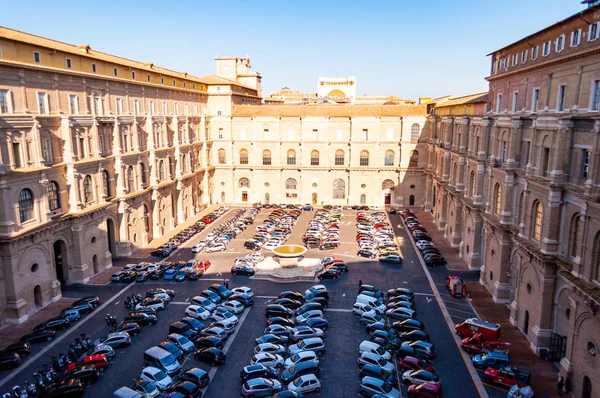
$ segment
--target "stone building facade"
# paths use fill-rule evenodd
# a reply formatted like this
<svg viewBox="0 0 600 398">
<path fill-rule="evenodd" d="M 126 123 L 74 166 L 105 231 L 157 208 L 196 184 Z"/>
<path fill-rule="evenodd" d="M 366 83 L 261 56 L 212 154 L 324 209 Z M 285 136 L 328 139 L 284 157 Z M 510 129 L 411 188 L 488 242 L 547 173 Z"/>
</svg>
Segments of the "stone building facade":
<svg viewBox="0 0 600 398">
<path fill-rule="evenodd" d="M 510 319 L 530 341 L 532 349 L 541 355 L 559 363 L 561 374 L 571 380 L 573 397 L 596 397 L 600 390 L 600 364 L 597 353 L 600 341 L 600 171 L 600 7 L 594 6 L 492 53 L 487 104 L 472 114 L 443 114 L 450 100 L 431 105 L 426 131 L 429 136 L 425 209 L 431 209 L 438 226 L 473 269 L 480 269 L 480 283 L 490 291 L 496 301 L 506 303 L 510 311 Z"/>
</svg>

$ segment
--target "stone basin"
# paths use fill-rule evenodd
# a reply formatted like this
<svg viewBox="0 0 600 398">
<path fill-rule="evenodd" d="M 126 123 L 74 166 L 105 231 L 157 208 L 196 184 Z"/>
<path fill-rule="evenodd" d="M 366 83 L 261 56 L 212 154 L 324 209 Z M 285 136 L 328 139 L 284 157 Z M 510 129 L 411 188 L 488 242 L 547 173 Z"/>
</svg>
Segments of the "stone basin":
<svg viewBox="0 0 600 398">
<path fill-rule="evenodd" d="M 287 244 L 285 245 L 281 245 L 276 247 L 272 249 L 272 252 L 279 257 L 290 258 L 302 256 L 308 250 L 305 246 Z"/>
</svg>

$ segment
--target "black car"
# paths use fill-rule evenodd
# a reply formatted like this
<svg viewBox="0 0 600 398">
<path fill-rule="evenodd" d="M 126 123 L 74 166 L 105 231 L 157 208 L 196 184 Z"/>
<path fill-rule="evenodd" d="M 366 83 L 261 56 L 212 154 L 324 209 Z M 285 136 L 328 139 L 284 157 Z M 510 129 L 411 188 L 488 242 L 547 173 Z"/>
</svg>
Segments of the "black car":
<svg viewBox="0 0 600 398">
<path fill-rule="evenodd" d="M 337 243 L 330 242 L 326 242 L 321 244 L 320 243 L 319 249 L 322 250 L 331 250 L 335 249 L 340 245 Z"/>
<path fill-rule="evenodd" d="M 156 315 L 147 314 L 142 312 L 137 311 L 129 313 L 125 316 L 124 321 L 128 322 L 132 322 L 136 323 L 141 326 L 150 326 L 154 325 L 157 321 Z"/>
<path fill-rule="evenodd" d="M 168 391 L 173 392 L 178 392 L 182 394 L 188 398 L 192 398 L 201 397 L 202 393 L 199 386 L 192 382 L 188 381 L 180 381 L 176 383 L 171 387 L 170 387 Z"/>
<path fill-rule="evenodd" d="M 413 234 L 415 240 L 423 240 L 432 241 L 432 239 L 428 234 L 421 231 L 415 231 Z"/>
<path fill-rule="evenodd" d="M 346 262 L 336 262 L 331 264 L 331 267 L 337 269 L 341 272 L 348 272 L 348 266 Z"/>
<path fill-rule="evenodd" d="M 56 335 L 56 331 L 52 330 L 42 330 L 44 331 L 34 332 L 24 336 L 20 338 L 20 343 L 39 343 L 47 341 L 50 341 L 54 339 Z"/>
<path fill-rule="evenodd" d="M 304 362 L 300 362 L 283 371 L 281 374 L 281 381 L 286 384 L 289 383 L 298 377 L 307 374 L 315 374 L 319 379 L 320 375 L 320 371 L 318 361 L 306 361 Z"/>
<path fill-rule="evenodd" d="M 121 281 L 124 283 L 130 283 L 134 281 L 135 281 L 137 274 L 135 271 L 126 271 L 125 273 L 124 271 Z"/>
<path fill-rule="evenodd" d="M 226 356 L 224 352 L 217 348 L 214 347 L 210 348 L 206 348 L 198 350 L 194 354 L 194 358 L 199 361 L 212 364 L 213 366 L 217 366 L 223 364 L 226 360 Z"/>
<path fill-rule="evenodd" d="M 142 271 L 138 273 L 136 277 L 136 282 L 146 282 L 149 278 L 149 272 L 147 271 Z"/>
<path fill-rule="evenodd" d="M 236 275 L 251 276 L 255 274 L 255 270 L 252 268 L 248 266 L 242 265 L 234 265 L 231 269 L 231 273 L 232 275 Z"/>
<path fill-rule="evenodd" d="M 281 293 L 280 293 L 278 297 L 281 298 L 288 298 L 294 300 L 296 300 L 302 303 L 305 301 L 304 297 L 301 293 L 292 291 L 285 291 Z"/>
<path fill-rule="evenodd" d="M 54 318 L 40 324 L 34 327 L 33 331 L 36 332 L 44 330 L 62 330 L 66 329 L 70 327 L 71 323 L 67 318 L 57 317 L 59 318 Z"/>
<path fill-rule="evenodd" d="M 359 375 L 359 379 L 361 380 L 365 377 L 370 376 L 385 381 L 393 386 L 397 386 L 397 380 L 395 376 L 391 373 L 379 366 L 374 364 L 366 364 L 360 368 Z"/>
<path fill-rule="evenodd" d="M 265 343 L 269 343 L 283 345 L 287 344 L 289 340 L 287 336 L 270 334 L 264 334 L 264 335 L 260 337 L 255 339 L 255 343 L 256 345 Z"/>
<path fill-rule="evenodd" d="M 207 372 L 199 368 L 195 367 L 186 370 L 179 374 L 177 378 L 181 381 L 188 381 L 193 383 L 201 387 L 205 387 L 210 381 L 210 379 Z"/>
<path fill-rule="evenodd" d="M 409 319 L 399 322 L 394 322 L 392 325 L 393 329 L 399 332 L 409 332 L 415 330 L 424 330 L 424 326 L 423 323 L 415 319 Z"/>
<path fill-rule="evenodd" d="M 272 379 L 277 379 L 278 375 L 277 371 L 272 367 L 268 367 L 264 365 L 260 364 L 254 365 L 249 365 L 243 368 L 243 369 L 240 373 L 240 378 L 242 382 L 248 381 L 248 380 L 256 378 L 263 378 L 261 377 Z"/>
<path fill-rule="evenodd" d="M 340 271 L 334 268 L 328 268 L 318 273 L 317 276 L 319 280 L 336 280 L 340 277 L 341 273 Z"/>
<path fill-rule="evenodd" d="M 0 353 L 0 370 L 8 370 L 16 368 L 20 365 L 21 361 L 20 356 L 16 353 L 6 353 L 2 352 L 4 353 Z"/>
<path fill-rule="evenodd" d="M 285 326 L 292 328 L 294 327 L 294 321 L 288 318 L 280 317 L 272 317 L 267 319 L 267 324 L 270 325 L 276 325 L 274 324 Z"/>
<path fill-rule="evenodd" d="M 118 324 L 114 331 L 117 332 L 127 332 L 130 336 L 133 335 L 139 335 L 141 331 L 140 327 L 137 323 L 133 322 L 128 322 L 122 321 L 122 322 Z"/>
<path fill-rule="evenodd" d="M 83 384 L 88 385 L 95 383 L 98 379 L 100 375 L 99 370 L 93 365 L 83 365 L 67 372 L 59 376 L 57 380 L 61 381 L 76 380 L 80 380 Z"/>
<path fill-rule="evenodd" d="M 404 295 L 399 295 L 401 296 L 397 296 L 389 297 L 388 300 L 388 304 L 393 304 L 393 303 L 405 301 L 406 302 L 413 302 L 413 297 L 408 296 Z"/>
<path fill-rule="evenodd" d="M 18 354 L 20 358 L 24 358 L 28 357 L 31 352 L 30 345 L 29 343 L 15 343 L 6 347 L 4 350 L 0 351 L 0 355 L 11 354 Z"/>
<path fill-rule="evenodd" d="M 149 279 L 152 280 L 160 280 L 163 276 L 165 271 L 158 269 L 155 270 L 149 271 Z"/>
<path fill-rule="evenodd" d="M 362 249 L 357 252 L 358 257 L 359 256 L 362 257 L 371 258 L 375 258 L 376 256 L 376 254 L 372 251 L 364 249 Z"/>
<path fill-rule="evenodd" d="M 157 294 L 160 293 L 164 293 L 168 294 L 171 299 L 175 296 L 175 291 L 171 289 L 159 288 L 152 288 L 147 291 L 145 296 L 148 297 L 152 297 Z"/>
<path fill-rule="evenodd" d="M 254 303 L 253 297 L 249 295 L 244 293 L 239 293 L 241 294 L 234 294 L 228 299 L 233 300 L 235 300 L 239 302 L 246 307 L 252 306 Z"/>
<path fill-rule="evenodd" d="M 294 310 L 300 308 L 303 304 L 299 301 L 287 298 L 281 298 L 274 301 L 273 304 L 281 305 L 289 309 Z"/>
<path fill-rule="evenodd" d="M 171 342 L 167 340 L 166 340 L 159 343 L 158 346 L 159 347 L 169 352 L 178 360 L 184 357 L 184 353 L 176 344 Z"/>
<path fill-rule="evenodd" d="M 193 340 L 195 347 L 199 349 L 203 348 L 207 348 L 214 347 L 221 349 L 223 347 L 224 343 L 224 339 L 214 336 L 202 336 Z"/>
<path fill-rule="evenodd" d="M 398 359 L 402 359 L 407 356 L 410 356 L 419 359 L 419 360 L 424 359 L 428 359 L 427 355 L 423 351 L 417 350 L 415 348 L 408 346 L 400 346 L 395 353 Z"/>
<path fill-rule="evenodd" d="M 260 250 L 262 246 L 255 241 L 246 241 L 244 244 L 244 248 L 248 250 Z"/>
<path fill-rule="evenodd" d="M 160 257 L 164 258 L 169 256 L 170 255 L 172 250 L 170 248 L 166 247 L 162 247 L 151 252 L 151 255 L 156 257 Z"/>
<path fill-rule="evenodd" d="M 186 323 L 184 323 L 180 321 L 177 321 L 172 323 L 169 327 L 169 334 L 174 333 L 187 337 L 188 339 L 192 339 L 197 336 L 198 331 L 192 329 L 190 325 Z"/>
<path fill-rule="evenodd" d="M 222 299 L 227 300 L 233 293 L 228 289 L 227 289 L 225 285 L 221 284 L 211 284 L 208 288 L 209 290 L 214 292 L 218 294 Z"/>
<path fill-rule="evenodd" d="M 204 273 L 200 270 L 194 269 L 193 270 L 189 270 L 187 276 L 188 274 L 188 280 L 198 280 L 198 278 Z"/>
<path fill-rule="evenodd" d="M 444 257 L 439 255 L 433 254 L 427 254 L 424 256 L 424 260 L 427 266 L 431 266 L 434 267 L 439 266 L 443 266 L 447 265 L 447 263 Z"/>
<path fill-rule="evenodd" d="M 388 289 L 387 294 L 388 298 L 392 298 L 391 297 L 404 295 L 405 296 L 411 297 L 411 300 L 414 296 L 414 294 L 410 289 L 404 288 L 396 288 L 392 289 Z"/>
<path fill-rule="evenodd" d="M 273 304 L 269 304 L 266 309 L 265 311 L 265 315 L 270 318 L 271 317 L 283 317 L 288 318 L 288 319 L 293 317 L 293 312 L 289 309 L 283 306 L 284 305 Z"/>
<path fill-rule="evenodd" d="M 323 310 L 323 308 L 322 304 L 315 302 L 309 302 L 311 303 L 306 303 L 296 310 L 295 313 L 296 315 L 300 315 L 308 311 L 315 310 Z"/>
<path fill-rule="evenodd" d="M 311 297 L 306 300 L 306 303 L 316 303 L 320 304 L 323 308 L 327 308 L 328 304 L 328 299 L 324 297 Z"/>
<path fill-rule="evenodd" d="M 46 398 L 78 398 L 83 396 L 84 391 L 83 384 L 80 380 L 72 379 L 66 381 L 62 383 L 48 388 L 42 396 Z"/>
<path fill-rule="evenodd" d="M 190 326 L 190 328 L 196 332 L 200 332 L 204 327 L 203 323 L 197 319 L 192 317 L 185 317 L 181 319 L 181 322 Z"/>
<path fill-rule="evenodd" d="M 423 341 L 427 342 L 430 341 L 430 337 L 427 332 L 423 331 L 425 330 L 416 329 L 409 332 L 405 332 L 401 333 L 399 337 L 403 342 L 406 341 Z"/>
</svg>

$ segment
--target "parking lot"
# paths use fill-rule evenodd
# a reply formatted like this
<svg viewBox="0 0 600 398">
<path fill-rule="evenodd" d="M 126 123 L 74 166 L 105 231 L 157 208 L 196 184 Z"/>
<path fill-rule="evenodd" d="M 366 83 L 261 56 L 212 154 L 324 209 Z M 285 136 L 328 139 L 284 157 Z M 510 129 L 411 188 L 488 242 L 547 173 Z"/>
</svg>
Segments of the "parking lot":
<svg viewBox="0 0 600 398">
<path fill-rule="evenodd" d="M 103 304 L 100 308 L 65 331 L 58 333 L 58 340 L 33 346 L 32 359 L 13 372 L 8 371 L 0 373 L 0 392 L 9 391 L 12 386 L 31 379 L 31 374 L 50 361 L 50 356 L 67 351 L 71 341 L 82 333 L 89 334 L 94 341 L 110 331 L 103 318 L 108 312 L 121 320 L 128 312 L 123 304 L 125 298 L 135 293 L 143 294 L 151 287 L 161 286 L 175 290 L 176 295 L 166 309 L 158 314 L 158 323 L 152 326 L 143 327 L 141 335 L 132 338 L 133 344 L 127 348 L 117 349 L 116 357 L 98 383 L 86 388 L 85 397 L 106 397 L 122 386 L 132 386 L 143 368 L 143 354 L 145 350 L 161 342 L 167 337 L 169 324 L 182 318 L 191 298 L 212 284 L 228 279 L 230 289 L 239 286 L 249 286 L 255 291 L 255 304 L 239 316 L 239 324 L 225 345 L 227 360 L 223 366 L 215 367 L 199 362 L 188 354 L 182 362 L 182 369 L 198 367 L 208 371 L 212 382 L 204 390 L 204 397 L 236 397 L 241 395 L 239 374 L 243 367 L 249 364 L 254 346 L 254 339 L 261 336 L 266 325 L 265 308 L 282 290 L 304 291 L 315 283 L 304 282 L 280 283 L 243 276 L 231 276 L 230 269 L 235 259 L 252 251 L 244 249 L 244 242 L 254 234 L 254 227 L 267 218 L 271 211 L 264 208 L 257 216 L 255 222 L 228 244 L 226 252 L 192 254 L 190 249 L 233 212 L 233 208 L 183 245 L 166 261 L 180 261 L 209 259 L 212 265 L 198 281 L 148 281 L 144 283 L 114 284 L 103 286 L 74 286 L 64 289 L 64 297 L 98 296 Z M 329 325 L 325 340 L 326 352 L 321 361 L 321 395 L 333 397 L 354 397 L 358 395 L 359 387 L 357 359 L 359 343 L 369 338 L 364 326 L 359 325 L 357 317 L 351 312 L 360 281 L 364 284 L 372 284 L 383 291 L 395 287 L 408 287 L 415 293 L 415 304 L 419 319 L 424 323 L 438 352 L 433 364 L 443 382 L 444 397 L 473 397 L 479 395 L 431 289 L 425 273 L 398 217 L 391 217 L 403 265 L 383 264 L 378 261 L 355 256 L 358 247 L 355 241 L 356 229 L 354 219 L 357 211 L 343 211 L 344 216 L 340 224 L 340 246 L 333 250 L 323 251 L 311 248 L 304 257 L 322 258 L 331 255 L 347 262 L 349 271 L 336 280 L 323 282 L 330 294 L 329 306 L 324 312 Z M 306 211 L 298 219 L 286 243 L 302 245 L 302 236 L 315 211 Z M 499 396 L 499 391 L 488 388 L 490 396 Z M 150 257 L 144 261 L 158 261 L 161 259 Z"/>
</svg>

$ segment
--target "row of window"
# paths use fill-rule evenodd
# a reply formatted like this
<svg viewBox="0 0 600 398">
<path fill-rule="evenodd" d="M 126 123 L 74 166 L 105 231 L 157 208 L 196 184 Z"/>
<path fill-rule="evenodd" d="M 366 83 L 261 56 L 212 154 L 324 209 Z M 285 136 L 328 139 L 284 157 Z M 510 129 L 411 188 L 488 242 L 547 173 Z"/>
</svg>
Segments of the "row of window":
<svg viewBox="0 0 600 398">
<path fill-rule="evenodd" d="M 492 75 L 497 71 L 508 70 L 510 66 L 517 66 L 519 63 L 526 64 L 528 60 L 534 61 L 538 58 L 539 46 L 531 46 L 531 54 L 528 49 L 524 50 L 519 54 L 518 53 L 507 56 L 501 59 L 496 59 L 492 64 Z M 551 54 L 553 47 L 555 52 L 560 53 L 565 49 L 567 38 L 567 34 L 562 34 L 555 39 L 542 43 L 542 57 L 546 57 Z M 583 33 L 582 29 L 578 29 L 570 33 L 570 48 L 576 48 L 581 44 L 581 40 Z M 600 22 L 592 24 L 588 27 L 588 41 L 595 41 L 599 36 L 599 30 Z"/>
<path fill-rule="evenodd" d="M 413 123 L 411 126 L 411 142 L 417 142 L 421 132 L 421 126 L 417 123 Z M 394 127 L 390 127 L 386 129 L 386 141 L 394 141 Z M 263 129 L 263 134 L 264 140 L 268 140 L 277 139 L 276 135 L 272 137 L 270 129 Z M 319 141 L 319 129 L 312 129 L 312 134 L 308 140 Z M 295 129 L 289 129 L 287 133 L 287 140 L 292 141 L 296 140 Z M 360 138 L 364 141 L 369 141 L 369 129 L 362 129 Z M 337 141 L 344 141 L 344 129 L 337 129 Z M 219 127 L 217 135 L 218 139 L 225 139 L 224 129 Z M 240 129 L 240 139 L 244 140 L 247 139 L 247 133 L 245 129 Z"/>
<path fill-rule="evenodd" d="M 337 150 L 335 153 L 334 164 L 337 166 L 341 166 L 345 165 L 345 154 L 343 150 Z M 290 149 L 287 151 L 286 162 L 287 165 L 297 165 L 297 160 L 296 151 Z M 384 162 L 384 166 L 394 166 L 395 151 L 388 150 L 385 154 Z M 310 164 L 313 166 L 320 166 L 320 153 L 316 150 L 312 150 L 310 157 Z M 364 150 L 360 152 L 359 165 L 361 166 L 369 166 L 369 152 Z M 272 158 L 271 151 L 265 149 L 262 154 L 262 165 L 272 165 Z M 239 164 L 245 165 L 249 164 L 249 159 L 248 150 L 242 149 L 239 153 Z M 218 164 L 227 164 L 226 153 L 225 149 L 221 148 L 218 151 Z"/>
</svg>

